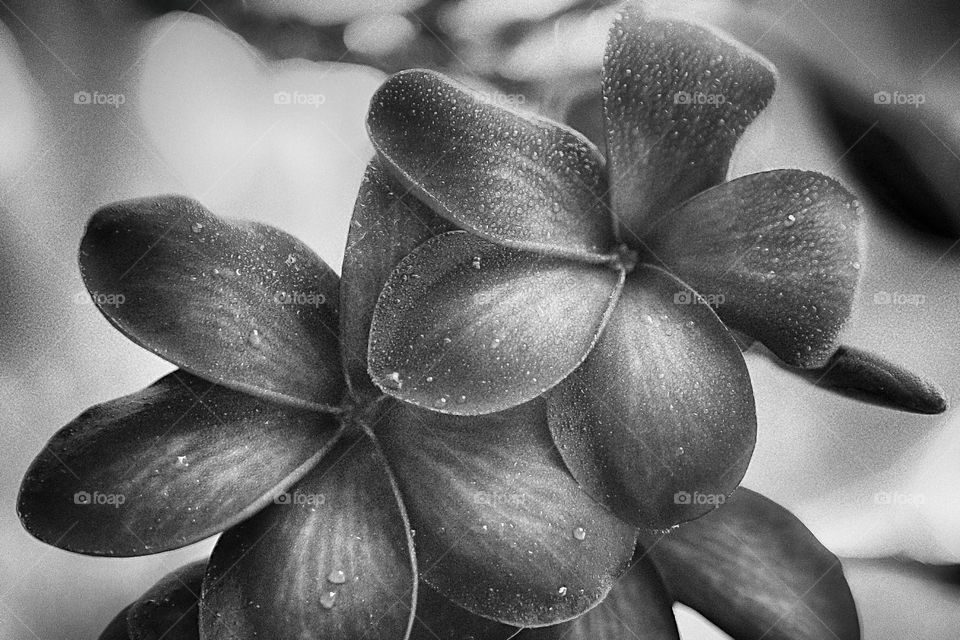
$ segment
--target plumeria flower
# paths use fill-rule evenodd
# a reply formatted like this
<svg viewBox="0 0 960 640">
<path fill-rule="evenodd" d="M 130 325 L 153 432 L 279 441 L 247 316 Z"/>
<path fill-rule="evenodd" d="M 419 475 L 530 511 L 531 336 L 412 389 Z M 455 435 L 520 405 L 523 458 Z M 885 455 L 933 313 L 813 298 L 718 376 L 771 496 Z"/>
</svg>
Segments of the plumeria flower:
<svg viewBox="0 0 960 640">
<path fill-rule="evenodd" d="M 755 443 L 756 423 L 750 379 L 731 329 L 758 340 L 786 365 L 805 372 L 819 383 L 916 411 L 941 412 L 945 405 L 939 389 L 874 355 L 839 345 L 838 335 L 851 310 L 859 275 L 859 204 L 843 186 L 827 176 L 803 170 L 768 171 L 723 182 L 731 154 L 740 135 L 770 100 L 777 79 L 772 66 L 755 53 L 707 27 L 668 17 L 657 17 L 633 5 L 614 22 L 604 61 L 602 86 L 607 158 L 577 132 L 545 119 L 513 113 L 433 72 L 416 70 L 393 75 L 374 96 L 367 124 L 377 152 L 396 179 L 456 228 L 421 245 L 397 266 L 379 299 L 370 331 L 370 373 L 381 390 L 408 403 L 447 414 L 478 415 L 504 410 L 545 394 L 552 436 L 568 468 L 587 491 L 627 521 L 642 526 L 669 526 L 704 515 L 713 505 L 677 500 L 677 494 L 729 495 L 743 477 Z"/>
<path fill-rule="evenodd" d="M 401 189 L 376 161 L 368 168 L 354 214 L 341 280 L 296 239 L 266 225 L 220 219 L 186 198 L 168 197 L 114 204 L 94 214 L 81 245 L 81 264 L 85 280 L 104 316 L 131 338 L 180 367 L 140 392 L 91 408 L 61 430 L 33 463 L 23 482 L 18 508 L 25 527 L 39 539 L 69 551 L 116 558 L 163 552 L 223 532 L 208 562 L 177 569 L 117 616 L 102 638 L 340 637 L 345 638 L 510 638 L 526 626 L 523 637 L 577 640 L 646 628 L 653 637 L 678 638 L 671 605 L 677 597 L 732 632 L 774 629 L 790 637 L 817 637 L 824 625 L 842 638 L 857 638 L 857 615 L 838 561 L 789 512 L 743 489 L 717 512 L 669 536 L 648 531 L 638 548 L 637 529 L 606 511 L 581 491 L 552 447 L 542 399 L 479 418 L 423 411 L 379 393 L 365 372 L 366 334 L 383 283 L 404 254 L 450 226 Z M 725 585 L 740 584 L 734 595 Z"/>
</svg>

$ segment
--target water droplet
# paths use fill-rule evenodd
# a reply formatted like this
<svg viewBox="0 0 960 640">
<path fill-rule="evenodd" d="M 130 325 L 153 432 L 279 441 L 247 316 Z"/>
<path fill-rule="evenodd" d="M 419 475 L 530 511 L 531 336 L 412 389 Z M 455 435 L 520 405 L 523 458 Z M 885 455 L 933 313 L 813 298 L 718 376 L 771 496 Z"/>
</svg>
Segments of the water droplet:
<svg viewBox="0 0 960 640">
<path fill-rule="evenodd" d="M 561 596 L 565 596 L 568 590 L 566 586 L 560 586 L 558 590 L 558 594 Z"/>
<path fill-rule="evenodd" d="M 248 344 L 252 347 L 257 348 L 261 345 L 262 341 L 261 335 L 257 329 L 253 329 L 247 336 L 247 340 Z"/>
<path fill-rule="evenodd" d="M 652 317 L 652 316 L 648 315 L 648 314 L 643 316 L 643 321 L 647 324 L 653 324 L 654 321 Z"/>
<path fill-rule="evenodd" d="M 448 401 L 446 397 L 439 397 L 435 402 L 435 406 L 440 407 L 445 407 Z"/>
<path fill-rule="evenodd" d="M 331 591 L 327 591 L 320 595 L 319 601 L 322 607 L 329 610 L 334 606 L 337 596 L 336 592 Z"/>
<path fill-rule="evenodd" d="M 288 254 L 287 259 L 286 257 L 285 264 L 288 265 L 292 265 L 297 262 L 297 258 L 292 254 Z"/>
<path fill-rule="evenodd" d="M 572 533 L 574 538 L 579 541 L 585 540 L 586 536 L 586 531 L 582 526 L 574 528 Z"/>
<path fill-rule="evenodd" d="M 191 225 L 191 229 L 193 233 L 201 233 L 203 229 L 203 224 L 199 223 L 200 222 L 196 222 Z"/>
<path fill-rule="evenodd" d="M 784 226 L 789 227 L 795 224 L 796 222 L 796 216 L 793 214 L 789 214 L 786 219 Z"/>
<path fill-rule="evenodd" d="M 399 372 L 394 371 L 381 380 L 382 385 L 386 387 L 394 390 L 398 390 L 402 389 L 402 382 L 401 377 Z"/>
<path fill-rule="evenodd" d="M 429 383 L 435 382 L 434 381 L 434 377 L 432 376 L 427 376 L 426 378 L 426 382 Z"/>
<path fill-rule="evenodd" d="M 472 260 L 472 267 L 477 270 L 481 269 L 481 257 L 479 256 L 474 256 Z"/>
<path fill-rule="evenodd" d="M 460 395 L 455 401 L 459 404 L 463 404 L 467 401 L 467 397 L 464 395 Z"/>
<path fill-rule="evenodd" d="M 189 462 L 187 462 L 186 456 L 177 456 L 177 465 L 182 467 L 186 467 L 189 466 Z"/>
<path fill-rule="evenodd" d="M 490 345 L 491 349 L 496 349 L 500 346 L 501 342 L 500 338 L 496 338 L 492 340 Z"/>
<path fill-rule="evenodd" d="M 340 570 L 333 570 L 328 574 L 327 579 L 330 583 L 337 584 L 342 584 L 346 582 L 346 575 L 344 571 Z"/>
</svg>

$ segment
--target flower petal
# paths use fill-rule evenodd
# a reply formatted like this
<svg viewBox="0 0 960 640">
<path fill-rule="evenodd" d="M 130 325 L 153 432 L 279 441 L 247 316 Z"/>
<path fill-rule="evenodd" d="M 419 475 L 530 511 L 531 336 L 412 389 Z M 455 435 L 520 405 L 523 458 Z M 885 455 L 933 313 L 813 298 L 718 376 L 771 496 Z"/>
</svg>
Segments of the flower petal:
<svg viewBox="0 0 960 640">
<path fill-rule="evenodd" d="M 392 75 L 375 94 L 368 117 L 368 129 L 375 148 L 398 178 L 443 217 L 489 240 L 511 247 L 599 262 L 615 243 L 605 198 L 607 187 L 602 156 L 586 138 L 565 126 L 543 119 L 524 116 L 503 108 L 433 71 L 411 70 Z"/>
<path fill-rule="evenodd" d="M 639 6 L 631 5 L 617 20 L 611 32 L 603 67 L 603 96 L 613 209 L 628 237 L 641 237 L 648 222 L 695 194 L 721 182 L 726 174 L 730 156 L 740 135 L 771 99 L 777 81 L 773 66 L 751 50 L 708 27 L 682 20 L 647 15 Z"/>
<path fill-rule="evenodd" d="M 205 559 L 180 568 L 165 577 L 130 606 L 127 619 L 131 640 L 150 640 L 162 638 L 166 640 L 195 640 L 199 639 L 198 606 L 206 563 Z"/>
<path fill-rule="evenodd" d="M 859 206 L 855 198 L 834 179 L 809 171 L 779 170 L 745 176 L 719 186 L 688 201 L 665 217 L 650 239 L 650 246 L 669 268 L 701 294 L 715 297 L 719 316 L 730 325 L 758 339 L 789 364 L 805 367 L 822 366 L 834 351 L 839 330 L 850 313 L 859 276 L 858 248 Z"/>
<path fill-rule="evenodd" d="M 737 487 L 745 471 L 755 443 L 756 419 L 751 383 L 739 347 L 705 302 L 679 281 L 657 268 L 641 266 L 629 276 L 620 301 L 597 345 L 580 368 L 548 395 L 548 413 L 552 435 L 569 469 L 586 490 L 626 520 L 646 526 L 663 527 L 700 516 Z"/>
<path fill-rule="evenodd" d="M 215 547 L 204 583 L 200 623 L 204 638 L 270 638 L 293 637 L 404 640 L 412 626 L 416 591 L 416 562 L 407 520 L 385 459 L 366 435 L 350 442 L 343 442 L 282 501 L 225 533 Z"/>
<path fill-rule="evenodd" d="M 590 350 L 618 296 L 623 278 L 614 270 L 502 247 L 458 230 L 430 239 L 401 262 L 386 284 L 373 316 L 369 357 L 370 373 L 375 383 L 387 393 L 414 404 L 442 412 L 465 415 L 493 412 L 523 403 L 545 392 L 575 369 Z"/>
<path fill-rule="evenodd" d="M 839 560 L 818 542 L 797 518 L 775 503 L 741 487 L 723 506 L 701 519 L 682 525 L 649 547 L 649 551 L 671 592 L 679 601 L 697 610 L 732 637 L 762 637 L 771 640 L 796 640 L 830 638 L 843 640 L 860 638 L 857 611 Z"/>
<path fill-rule="evenodd" d="M 337 434 L 332 417 L 315 412 L 285 408 L 219 386 L 177 370 L 144 390 L 91 408 L 58 432 L 33 462 L 22 483 L 17 509 L 24 527 L 38 539 L 63 549 L 92 555 L 131 556 L 151 554 L 181 547 L 215 534 L 255 513 L 309 470 L 323 454 Z"/>
<path fill-rule="evenodd" d="M 355 395 L 370 398 L 380 393 L 370 380 L 367 362 L 369 330 L 376 302 L 389 275 L 400 261 L 421 243 L 437 234 L 454 229 L 450 223 L 432 213 L 428 207 L 411 195 L 386 172 L 378 160 L 374 160 L 368 166 L 361 185 L 351 221 L 342 270 L 340 297 L 340 332 L 345 365 L 351 389 Z"/>
<path fill-rule="evenodd" d="M 427 584 L 421 581 L 419 585 L 416 617 L 409 640 L 462 640 L 466 638 L 474 638 L 478 640 L 512 640 L 517 637 L 518 628 L 472 614 L 438 593 Z"/>
<path fill-rule="evenodd" d="M 97 211 L 91 219 L 79 250 L 83 279 L 101 313 L 131 340 L 189 372 L 234 389 L 311 408 L 337 405 L 342 395 L 343 383 L 337 333 L 338 280 L 336 274 L 303 244 L 277 229 L 254 222 L 228 221 L 214 216 L 198 203 L 184 197 L 165 197 L 115 203 Z"/>
<path fill-rule="evenodd" d="M 376 430 L 398 479 L 416 534 L 415 540 L 422 579 L 457 604 L 478 615 L 516 626 L 541 626 L 569 619 L 592 607 L 607 594 L 632 557 L 636 530 L 616 518 L 580 490 L 553 449 L 546 426 L 543 403 L 538 401 L 501 413 L 480 417 L 451 416 L 421 410 L 403 403 L 390 403 Z"/>
<path fill-rule="evenodd" d="M 634 563 L 630 570 L 620 578 L 607 597 L 598 606 L 576 619 L 551 627 L 524 630 L 516 640 L 582 640 L 643 638 L 643 640 L 679 640 L 679 634 L 672 609 L 672 601 L 655 567 L 649 558 L 641 556 Z"/>
<path fill-rule="evenodd" d="M 99 640 L 152 640 L 162 638 L 166 640 L 199 640 L 198 605 L 206 561 L 200 561 L 182 567 L 166 576 L 118 614 L 99 636 Z"/>
<path fill-rule="evenodd" d="M 817 385 L 870 403 L 910 412 L 925 414 L 939 414 L 947 410 L 947 400 L 942 389 L 933 382 L 877 355 L 854 347 L 840 346 L 824 367 L 803 371 L 803 374 Z"/>
</svg>

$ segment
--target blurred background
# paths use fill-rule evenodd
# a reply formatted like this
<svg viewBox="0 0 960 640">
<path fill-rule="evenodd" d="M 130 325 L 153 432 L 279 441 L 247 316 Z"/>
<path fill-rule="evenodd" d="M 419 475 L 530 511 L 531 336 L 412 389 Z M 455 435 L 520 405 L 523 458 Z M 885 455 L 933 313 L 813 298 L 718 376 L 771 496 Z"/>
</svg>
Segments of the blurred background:
<svg viewBox="0 0 960 640">
<path fill-rule="evenodd" d="M 407 67 L 439 68 L 508 104 L 566 121 L 597 140 L 600 132 L 599 77 L 606 32 L 617 6 L 612 2 L 573 0 L 163 0 L 109 1 L 0 0 L 0 452 L 0 638 L 18 639 L 95 638 L 114 614 L 169 570 L 209 552 L 211 541 L 166 555 L 135 559 L 90 559 L 41 545 L 21 529 L 15 511 L 16 491 L 26 467 L 56 430 L 90 405 L 140 389 L 172 368 L 114 332 L 92 305 L 82 286 L 75 257 L 85 221 L 94 209 L 112 200 L 168 193 L 192 195 L 217 214 L 266 221 L 299 236 L 338 269 L 356 189 L 371 151 L 362 126 L 369 97 L 386 74 Z M 781 86 L 772 104 L 744 137 L 731 166 L 731 177 L 771 168 L 800 167 L 835 175 L 857 193 L 867 208 L 864 278 L 844 342 L 877 352 L 937 380 L 952 398 L 960 398 L 960 154 L 960 5 L 953 0 L 767 0 L 752 1 L 669 2 L 672 9 L 712 22 L 770 57 L 781 71 Z M 760 441 L 745 483 L 793 510 L 843 562 L 860 610 L 865 639 L 948 638 L 960 627 L 960 445 L 957 415 L 916 416 L 861 404 L 810 386 L 753 351 L 748 356 L 758 404 Z M 691 639 L 726 637 L 690 610 L 678 610 L 682 634 Z"/>
</svg>

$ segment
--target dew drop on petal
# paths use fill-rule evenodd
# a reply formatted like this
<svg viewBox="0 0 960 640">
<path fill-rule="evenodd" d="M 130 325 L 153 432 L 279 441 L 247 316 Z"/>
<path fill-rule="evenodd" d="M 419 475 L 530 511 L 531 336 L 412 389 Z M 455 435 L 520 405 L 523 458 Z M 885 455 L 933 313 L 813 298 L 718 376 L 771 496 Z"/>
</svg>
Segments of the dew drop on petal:
<svg viewBox="0 0 960 640">
<path fill-rule="evenodd" d="M 573 529 L 572 535 L 575 539 L 579 541 L 585 540 L 586 536 L 586 530 L 582 527 L 577 527 Z"/>
<path fill-rule="evenodd" d="M 261 335 L 257 329 L 253 329 L 247 336 L 247 340 L 248 344 L 252 347 L 257 348 L 261 345 L 262 341 Z"/>
<path fill-rule="evenodd" d="M 558 594 L 561 596 L 565 596 L 568 590 L 566 586 L 560 586 L 558 590 Z"/>
<path fill-rule="evenodd" d="M 426 380 L 427 383 L 431 383 L 434 382 L 434 377 L 432 376 L 427 376 L 425 380 Z"/>
<path fill-rule="evenodd" d="M 480 256 L 474 256 L 472 260 L 472 267 L 477 270 L 481 269 L 481 260 Z"/>
<path fill-rule="evenodd" d="M 340 570 L 333 570 L 328 574 L 327 579 L 330 583 L 337 584 L 342 584 L 346 582 L 346 575 L 344 571 Z"/>
<path fill-rule="evenodd" d="M 789 214 L 786 219 L 784 226 L 788 227 L 793 226 L 796 222 L 796 216 L 793 214 Z"/>
<path fill-rule="evenodd" d="M 191 229 L 193 233 L 201 233 L 203 229 L 204 228 L 202 224 L 198 222 L 196 222 L 191 225 Z"/>
<path fill-rule="evenodd" d="M 285 264 L 289 266 L 289 265 L 293 265 L 297 261 L 296 257 L 292 254 L 288 254 L 288 255 L 285 261 Z"/>
<path fill-rule="evenodd" d="M 400 374 L 399 372 L 394 371 L 389 374 L 381 380 L 382 385 L 386 387 L 395 390 L 401 390 L 403 385 Z"/>
<path fill-rule="evenodd" d="M 442 396 L 435 401 L 435 406 L 440 407 L 445 407 L 448 401 L 447 398 Z"/>
<path fill-rule="evenodd" d="M 331 591 L 327 591 L 322 593 L 319 599 L 321 606 L 329 610 L 334 606 L 337 596 L 336 592 Z"/>
</svg>

